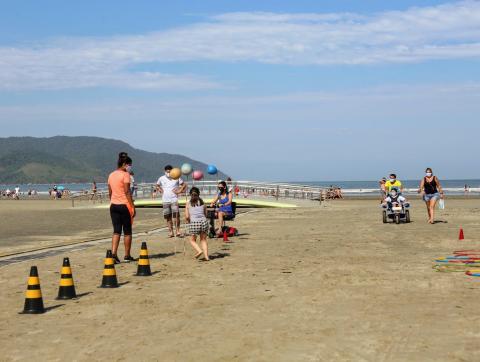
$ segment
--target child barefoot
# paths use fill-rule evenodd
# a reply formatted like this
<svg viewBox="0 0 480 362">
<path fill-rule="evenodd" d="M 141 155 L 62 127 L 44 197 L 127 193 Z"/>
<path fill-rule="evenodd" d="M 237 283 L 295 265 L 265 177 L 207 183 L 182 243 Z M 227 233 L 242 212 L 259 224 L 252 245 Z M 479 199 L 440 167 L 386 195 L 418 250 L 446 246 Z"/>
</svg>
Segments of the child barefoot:
<svg viewBox="0 0 480 362">
<path fill-rule="evenodd" d="M 197 187 L 193 187 L 190 191 L 190 201 L 186 203 L 185 212 L 186 221 L 188 224 L 188 232 L 190 236 L 190 241 L 191 245 L 196 252 L 195 258 L 199 258 L 203 252 L 204 260 L 208 261 L 209 259 L 208 253 L 207 236 L 209 225 L 206 215 L 206 207 L 203 201 L 199 196 L 200 192 Z M 197 243 L 197 235 L 200 235 L 201 249 Z"/>
</svg>

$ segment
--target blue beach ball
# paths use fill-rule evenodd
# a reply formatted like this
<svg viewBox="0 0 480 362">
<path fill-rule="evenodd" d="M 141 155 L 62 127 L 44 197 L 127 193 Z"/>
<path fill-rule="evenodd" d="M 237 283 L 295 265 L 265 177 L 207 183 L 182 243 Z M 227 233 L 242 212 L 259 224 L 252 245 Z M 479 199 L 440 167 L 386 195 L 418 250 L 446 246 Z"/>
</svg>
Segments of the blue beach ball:
<svg viewBox="0 0 480 362">
<path fill-rule="evenodd" d="M 218 173 L 218 171 L 215 165 L 208 165 L 207 169 L 207 173 L 211 175 L 214 175 Z"/>
</svg>

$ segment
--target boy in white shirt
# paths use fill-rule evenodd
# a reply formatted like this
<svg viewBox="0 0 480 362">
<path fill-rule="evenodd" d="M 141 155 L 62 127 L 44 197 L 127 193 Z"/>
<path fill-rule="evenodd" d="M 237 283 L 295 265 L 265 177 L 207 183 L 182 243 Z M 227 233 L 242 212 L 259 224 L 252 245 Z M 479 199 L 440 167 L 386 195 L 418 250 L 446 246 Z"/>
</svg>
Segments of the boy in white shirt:
<svg viewBox="0 0 480 362">
<path fill-rule="evenodd" d="M 173 168 L 171 165 L 165 166 L 165 174 L 158 179 L 157 184 L 157 189 L 162 193 L 163 213 L 168 225 L 170 233 L 168 237 L 181 236 L 180 229 L 180 217 L 178 201 L 178 195 L 184 192 L 187 186 L 181 178 L 175 180 L 170 177 L 170 172 Z M 175 218 L 176 234 L 174 234 L 173 222 L 172 218 Z"/>
</svg>

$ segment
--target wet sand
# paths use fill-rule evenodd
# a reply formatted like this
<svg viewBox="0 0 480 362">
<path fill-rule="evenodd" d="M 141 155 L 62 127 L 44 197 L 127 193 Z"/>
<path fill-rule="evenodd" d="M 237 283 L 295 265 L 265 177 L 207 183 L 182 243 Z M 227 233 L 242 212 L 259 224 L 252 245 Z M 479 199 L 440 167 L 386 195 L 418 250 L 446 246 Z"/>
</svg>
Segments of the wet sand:
<svg viewBox="0 0 480 362">
<path fill-rule="evenodd" d="M 327 206 L 286 210 L 265 209 L 238 217 L 234 224 L 243 233 L 229 245 L 217 240 L 209 242 L 214 260 L 207 263 L 193 260 L 193 252 L 187 244 L 187 255 L 173 255 L 173 241 L 163 233 L 148 237 L 153 277 L 134 277 L 136 264 L 122 264 L 116 267 L 119 281 L 126 284 L 115 290 L 99 289 L 106 243 L 69 254 L 78 293 L 90 293 L 75 301 L 55 301 L 62 255 L 0 267 L 0 349 L 3 360 L 104 360 L 221 361 L 228 360 L 293 361 L 339 360 L 354 361 L 431 361 L 435 360 L 476 361 L 480 359 L 480 314 L 478 310 L 480 280 L 460 273 L 439 273 L 432 269 L 433 260 L 461 248 L 480 249 L 480 210 L 477 200 L 447 200 L 447 209 L 439 214 L 440 223 L 428 226 L 423 204 L 413 201 L 412 223 L 407 225 L 383 225 L 376 201 L 358 200 L 331 202 Z M 61 305 L 42 315 L 21 315 L 28 272 L 32 264 L 38 264 L 46 308 Z M 459 226 L 465 229 L 466 241 L 457 241 Z M 141 240 L 135 240 L 134 249 L 137 254 Z M 182 252 L 183 240 L 177 240 L 178 249 Z"/>
</svg>

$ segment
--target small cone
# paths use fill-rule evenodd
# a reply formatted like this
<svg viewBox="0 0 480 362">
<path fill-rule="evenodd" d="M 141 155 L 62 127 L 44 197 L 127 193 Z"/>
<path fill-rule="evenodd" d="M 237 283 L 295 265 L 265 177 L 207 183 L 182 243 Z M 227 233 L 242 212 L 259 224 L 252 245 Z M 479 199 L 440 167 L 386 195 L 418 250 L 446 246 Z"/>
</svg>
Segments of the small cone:
<svg viewBox="0 0 480 362">
<path fill-rule="evenodd" d="M 101 288 L 115 288 L 119 287 L 117 279 L 116 274 L 114 263 L 114 259 L 113 259 L 111 250 L 108 250 L 106 256 L 104 264 L 105 264 L 104 268 L 102 281 Z"/>
<path fill-rule="evenodd" d="M 139 259 L 138 260 L 137 276 L 150 276 L 152 275 L 150 267 L 148 252 L 147 246 L 146 242 L 142 242 Z"/>
<path fill-rule="evenodd" d="M 63 259 L 63 265 L 61 271 L 61 276 L 59 289 L 57 299 L 65 300 L 66 299 L 72 299 L 77 297 L 73 280 L 69 259 L 68 257 Z"/>
<path fill-rule="evenodd" d="M 465 239 L 464 234 L 463 228 L 461 228 L 459 234 L 459 240 L 463 240 Z"/>
<path fill-rule="evenodd" d="M 40 314 L 45 312 L 41 290 L 40 286 L 40 282 L 38 274 L 38 270 L 36 266 L 32 266 L 30 271 L 30 275 L 28 279 L 28 283 L 24 308 L 23 313 L 30 314 Z"/>
<path fill-rule="evenodd" d="M 223 235 L 223 241 L 225 242 L 229 242 L 230 240 L 228 238 L 228 234 L 226 230 L 224 230 Z"/>
</svg>

